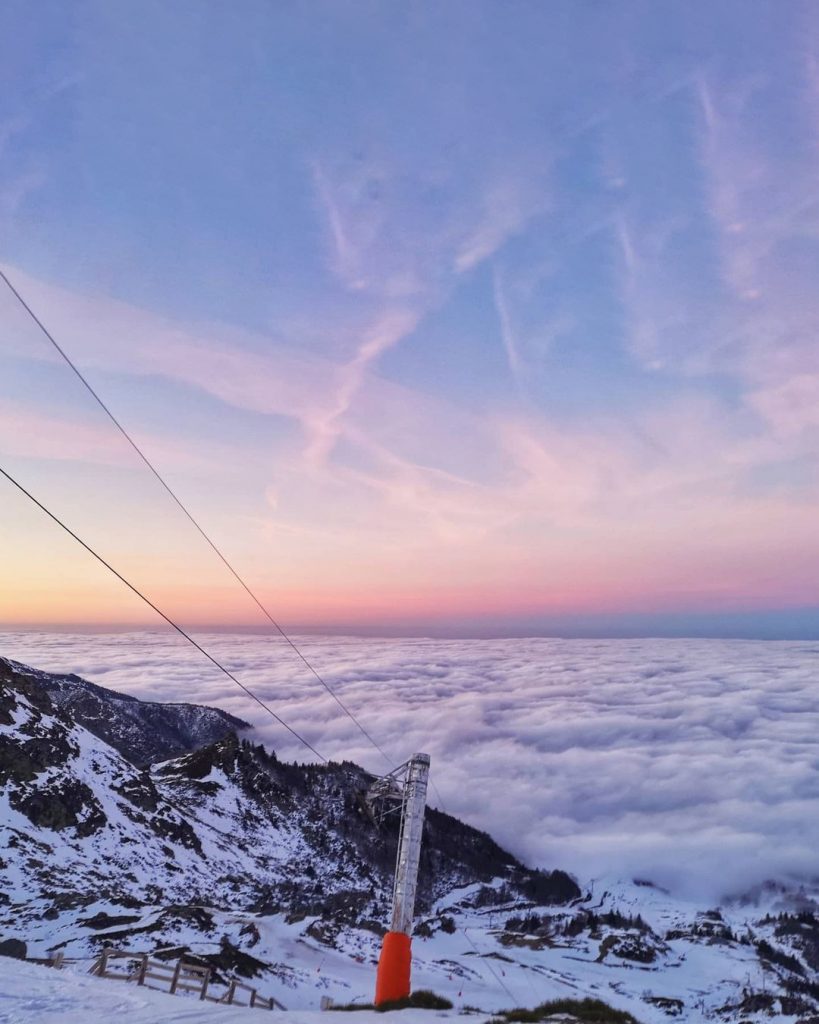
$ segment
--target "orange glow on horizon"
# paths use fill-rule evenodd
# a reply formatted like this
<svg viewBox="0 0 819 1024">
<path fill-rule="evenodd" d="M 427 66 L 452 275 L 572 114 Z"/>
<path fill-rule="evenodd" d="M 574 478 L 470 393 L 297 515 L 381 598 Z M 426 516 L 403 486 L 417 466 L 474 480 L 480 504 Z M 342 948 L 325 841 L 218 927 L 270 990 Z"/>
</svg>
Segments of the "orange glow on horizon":
<svg viewBox="0 0 819 1024">
<path fill-rule="evenodd" d="M 256 590 L 264 604 L 286 629 L 289 622 L 311 630 L 326 627 L 360 629 L 465 620 L 490 622 L 542 617 L 753 610 L 771 607 L 770 594 L 757 593 L 738 600 L 730 587 L 718 588 L 709 593 L 658 585 L 650 588 L 632 583 L 628 590 L 614 581 L 546 587 L 522 584 L 477 588 L 451 585 L 426 588 L 385 588 L 369 586 L 351 590 L 324 587 L 320 590 L 294 589 L 286 591 Z M 20 586 L 0 592 L 0 623 L 8 627 L 33 628 L 44 626 L 163 627 L 163 620 L 125 589 L 67 588 Z M 236 587 L 204 588 L 193 585 L 148 589 L 147 595 L 181 626 L 253 628 L 268 625 Z M 777 597 L 779 606 L 803 607 L 812 604 L 816 596 L 808 590 Z"/>
</svg>

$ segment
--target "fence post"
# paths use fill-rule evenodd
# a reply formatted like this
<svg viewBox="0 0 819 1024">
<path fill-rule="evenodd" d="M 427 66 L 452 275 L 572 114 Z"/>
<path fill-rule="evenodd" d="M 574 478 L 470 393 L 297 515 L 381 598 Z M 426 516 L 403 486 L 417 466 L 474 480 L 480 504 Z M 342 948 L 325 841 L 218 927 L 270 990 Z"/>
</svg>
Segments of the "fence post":
<svg viewBox="0 0 819 1024">
<path fill-rule="evenodd" d="M 98 975 L 101 977 L 105 977 L 107 971 L 108 961 L 110 949 L 107 946 L 103 951 L 102 955 L 100 959 L 100 964 L 98 970 Z"/>
<path fill-rule="evenodd" d="M 138 987 L 144 985 L 145 980 L 145 976 L 147 972 L 149 961 L 148 953 L 142 953 L 141 962 L 137 978 Z"/>
<path fill-rule="evenodd" d="M 257 990 L 253 987 L 250 991 L 249 1006 L 251 1008 L 255 1007 L 256 1001 Z"/>
<path fill-rule="evenodd" d="M 170 993 L 174 995 L 178 984 L 182 966 L 181 957 L 177 962 L 171 982 Z"/>
<path fill-rule="evenodd" d="M 210 969 L 207 974 L 203 975 L 202 986 L 200 994 L 200 1000 L 205 1001 L 207 992 L 210 979 Z"/>
<path fill-rule="evenodd" d="M 229 986 L 227 1003 L 232 1005 L 236 987 L 236 983 L 235 979 L 231 981 Z"/>
</svg>

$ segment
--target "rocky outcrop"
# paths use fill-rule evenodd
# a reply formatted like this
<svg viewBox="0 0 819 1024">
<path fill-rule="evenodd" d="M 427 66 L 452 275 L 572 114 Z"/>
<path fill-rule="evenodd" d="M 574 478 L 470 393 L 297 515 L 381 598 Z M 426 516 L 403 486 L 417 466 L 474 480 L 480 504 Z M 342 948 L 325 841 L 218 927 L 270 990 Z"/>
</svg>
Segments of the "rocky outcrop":
<svg viewBox="0 0 819 1024">
<path fill-rule="evenodd" d="M 23 941 L 17 938 L 9 938 L 0 941 L 0 956 L 4 956 L 22 960 L 27 958 L 27 944 Z"/>
</svg>

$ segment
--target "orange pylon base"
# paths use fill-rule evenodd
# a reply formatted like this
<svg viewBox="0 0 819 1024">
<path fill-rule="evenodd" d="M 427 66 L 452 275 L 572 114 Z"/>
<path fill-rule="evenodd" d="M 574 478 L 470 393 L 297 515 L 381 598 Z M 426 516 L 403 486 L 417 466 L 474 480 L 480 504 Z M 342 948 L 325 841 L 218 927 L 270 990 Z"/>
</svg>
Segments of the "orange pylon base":
<svg viewBox="0 0 819 1024">
<path fill-rule="evenodd" d="M 387 932 L 384 937 L 377 972 L 375 1006 L 408 997 L 410 993 L 411 953 L 411 938 L 402 932 Z"/>
</svg>

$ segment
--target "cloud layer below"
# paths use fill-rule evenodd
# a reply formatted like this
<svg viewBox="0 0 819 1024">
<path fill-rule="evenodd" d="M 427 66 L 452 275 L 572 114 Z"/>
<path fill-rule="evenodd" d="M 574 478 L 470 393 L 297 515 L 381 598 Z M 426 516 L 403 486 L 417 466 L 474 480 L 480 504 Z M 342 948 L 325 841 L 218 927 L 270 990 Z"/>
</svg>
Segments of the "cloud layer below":
<svg viewBox="0 0 819 1024">
<path fill-rule="evenodd" d="M 309 636 L 303 640 L 303 651 L 397 765 L 417 749 L 431 753 L 435 786 L 431 801 L 485 830 L 531 864 L 563 867 L 586 877 L 614 871 L 647 878 L 698 896 L 716 897 L 769 877 L 815 872 L 819 830 L 818 692 L 816 682 L 817 643 L 701 640 L 387 640 Z M 304 749 L 196 653 L 174 637 L 148 632 L 133 634 L 0 633 L 0 653 L 47 670 L 74 671 L 98 683 L 148 699 L 197 701 L 219 705 L 256 723 L 259 738 L 285 758 L 303 759 Z M 213 634 L 202 643 L 328 757 L 353 759 L 380 773 L 387 765 L 280 640 L 256 635 Z"/>
</svg>

